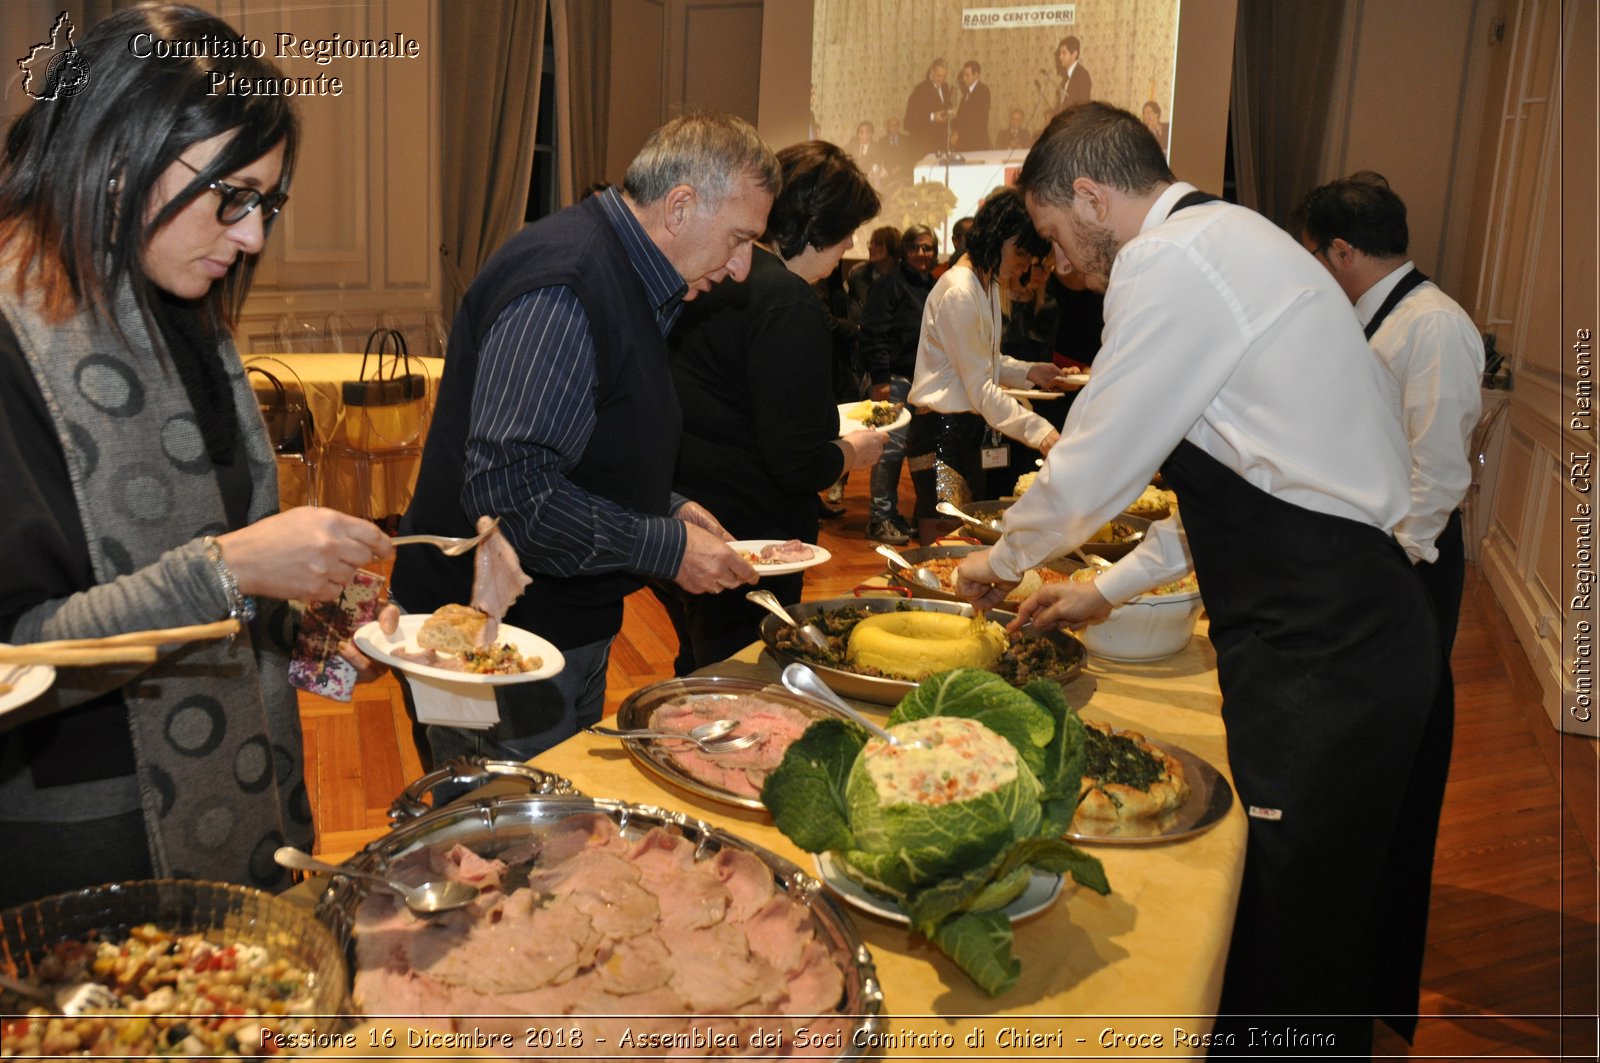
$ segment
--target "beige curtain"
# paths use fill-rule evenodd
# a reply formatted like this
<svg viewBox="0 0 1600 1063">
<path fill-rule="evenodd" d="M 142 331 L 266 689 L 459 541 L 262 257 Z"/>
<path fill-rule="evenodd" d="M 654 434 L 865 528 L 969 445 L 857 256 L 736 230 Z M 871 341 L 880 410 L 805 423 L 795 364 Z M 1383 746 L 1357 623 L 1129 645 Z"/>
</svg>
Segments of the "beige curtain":
<svg viewBox="0 0 1600 1063">
<path fill-rule="evenodd" d="M 443 225 L 443 311 L 450 320 L 479 268 L 523 222 L 532 172 L 547 0 L 505 0 L 501 3 L 450 4 L 442 19 L 444 147 L 442 171 Z"/>
<path fill-rule="evenodd" d="M 1330 117 L 1330 95 L 1337 78 L 1337 62 L 1347 0 L 1238 0 L 1232 108 L 1235 174 L 1239 200 L 1282 226 L 1307 192 L 1323 181 L 1322 168 L 1325 135 Z"/>
<path fill-rule="evenodd" d="M 559 169 L 559 202 L 565 207 L 577 202 L 591 183 L 601 182 L 620 183 L 623 175 L 606 173 L 609 104 L 611 0 L 550 0 L 554 41 L 557 94 L 557 136 L 556 153 Z"/>
</svg>

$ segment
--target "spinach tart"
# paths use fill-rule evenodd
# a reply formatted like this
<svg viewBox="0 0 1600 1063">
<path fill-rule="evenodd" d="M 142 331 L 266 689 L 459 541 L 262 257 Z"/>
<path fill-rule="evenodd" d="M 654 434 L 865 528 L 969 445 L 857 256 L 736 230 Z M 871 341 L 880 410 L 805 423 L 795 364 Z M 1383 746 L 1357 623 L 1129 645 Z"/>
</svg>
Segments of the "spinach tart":
<svg viewBox="0 0 1600 1063">
<path fill-rule="evenodd" d="M 1179 761 L 1135 731 L 1115 729 L 1106 724 L 1085 720 L 1086 759 L 1076 816 L 1084 820 L 1113 821 L 1152 819 L 1173 812 L 1183 805 L 1190 792 Z"/>
</svg>

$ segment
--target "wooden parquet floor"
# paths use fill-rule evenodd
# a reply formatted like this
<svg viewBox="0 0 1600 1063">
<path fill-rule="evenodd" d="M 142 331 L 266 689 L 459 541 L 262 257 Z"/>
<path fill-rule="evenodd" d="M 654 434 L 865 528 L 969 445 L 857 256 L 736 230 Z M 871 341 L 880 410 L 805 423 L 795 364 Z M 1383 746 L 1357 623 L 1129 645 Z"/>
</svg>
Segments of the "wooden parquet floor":
<svg viewBox="0 0 1600 1063">
<path fill-rule="evenodd" d="M 1594 741 L 1556 733 L 1540 708 L 1540 691 L 1501 608 L 1471 568 L 1454 658 L 1458 705 L 1454 753 L 1439 836 L 1418 1037 L 1412 1047 L 1380 1026 L 1376 1058 L 1482 1059 L 1596 1059 L 1597 976 L 1600 887 L 1597 883 L 1597 755 Z M 395 679 L 365 686 L 349 705 L 302 695 L 308 781 L 318 829 L 318 851 L 341 858 L 384 831 L 386 805 L 421 769 Z M 648 592 L 628 600 L 624 630 L 614 645 L 608 676 L 607 712 L 638 687 L 670 676 L 677 643 L 665 616 Z M 845 517 L 824 522 L 821 541 L 835 561 L 808 575 L 808 598 L 840 595 L 883 567 L 866 538 L 866 478 L 858 475 L 847 488 Z M 901 489 L 909 513 L 909 480 Z"/>
</svg>

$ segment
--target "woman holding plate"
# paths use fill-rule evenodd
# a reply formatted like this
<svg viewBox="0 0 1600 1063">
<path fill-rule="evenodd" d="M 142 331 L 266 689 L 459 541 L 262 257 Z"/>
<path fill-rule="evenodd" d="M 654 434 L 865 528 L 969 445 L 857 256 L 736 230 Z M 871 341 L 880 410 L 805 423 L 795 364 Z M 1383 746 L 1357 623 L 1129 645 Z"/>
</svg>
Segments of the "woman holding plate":
<svg viewBox="0 0 1600 1063">
<path fill-rule="evenodd" d="M 1046 454 L 1060 436 L 1048 421 L 1003 392 L 1003 387 L 1054 387 L 1060 372 L 1050 363 L 1030 363 L 1002 355 L 1001 290 L 1021 291 L 1029 274 L 1051 247 L 1034 230 L 1020 196 L 1008 188 L 993 193 L 980 209 L 968 234 L 965 253 L 939 280 L 926 301 L 910 399 L 915 412 L 908 433 L 906 453 L 915 490 L 919 540 L 926 546 L 956 524 L 936 516 L 940 482 L 954 472 L 970 486 L 985 483 L 983 449 L 1003 443 L 1001 433 Z"/>
<path fill-rule="evenodd" d="M 831 386 L 829 315 L 810 285 L 832 271 L 853 242 L 853 232 L 878 212 L 879 198 L 849 155 L 832 144 L 812 140 L 778 152 L 784 180 L 744 284 L 722 283 L 687 306 L 671 337 L 674 382 L 684 416 L 674 490 L 708 507 L 737 539 L 794 539 L 815 544 L 819 528 L 815 497 L 846 472 L 875 466 L 884 445 L 881 433 L 863 429 L 842 436 Z M 745 587 L 715 595 L 689 595 L 674 586 L 654 586 L 679 636 L 678 674 L 726 658 L 757 638 L 762 611 L 744 598 Z M 762 585 L 784 602 L 800 601 L 803 576 L 797 572 L 764 578 Z"/>
<path fill-rule="evenodd" d="M 228 329 L 237 318 L 272 221 L 285 202 L 297 141 L 296 120 L 281 96 L 209 93 L 215 71 L 243 81 L 280 75 L 272 63 L 253 58 L 174 58 L 186 48 L 140 58 L 127 45 L 138 33 L 177 44 L 237 39 L 237 31 L 203 11 L 175 4 L 124 9 L 96 26 L 76 46 L 92 80 L 79 92 L 36 103 L 11 127 L 0 164 L 0 494 L 9 509 L 0 531 L 0 638 L 16 643 L 94 637 L 237 617 L 248 625 L 234 640 L 170 645 L 152 666 L 61 669 L 54 687 L 28 708 L 29 722 L 0 734 L 0 852 L 21 855 L 0 879 L 0 907 L 76 887 L 123 879 L 190 875 L 277 889 L 288 881 L 271 856 L 280 844 L 307 846 L 312 838 L 296 698 L 287 681 L 288 600 L 333 600 L 360 566 L 393 553 L 385 536 L 368 522 L 319 508 L 279 513 L 274 456 Z"/>
</svg>

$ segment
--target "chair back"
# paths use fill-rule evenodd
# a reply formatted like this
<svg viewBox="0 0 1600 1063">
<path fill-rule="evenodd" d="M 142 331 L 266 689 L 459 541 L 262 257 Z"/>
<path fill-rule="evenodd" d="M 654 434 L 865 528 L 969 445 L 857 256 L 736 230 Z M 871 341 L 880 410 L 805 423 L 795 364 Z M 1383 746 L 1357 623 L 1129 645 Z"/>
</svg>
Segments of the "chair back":
<svg viewBox="0 0 1600 1063">
<path fill-rule="evenodd" d="M 252 358 L 245 363 L 245 371 L 260 409 L 270 442 L 277 453 L 287 455 L 305 455 L 314 440 L 314 425 L 306 391 L 298 376 L 290 366 L 275 358 L 264 356 Z"/>
<path fill-rule="evenodd" d="M 342 384 L 343 440 L 350 449 L 361 451 L 380 451 L 419 446 L 426 433 L 431 413 L 430 384 L 426 363 L 419 359 L 412 361 L 403 333 L 392 329 L 376 329 L 368 338 L 364 352 L 360 379 Z"/>
</svg>

